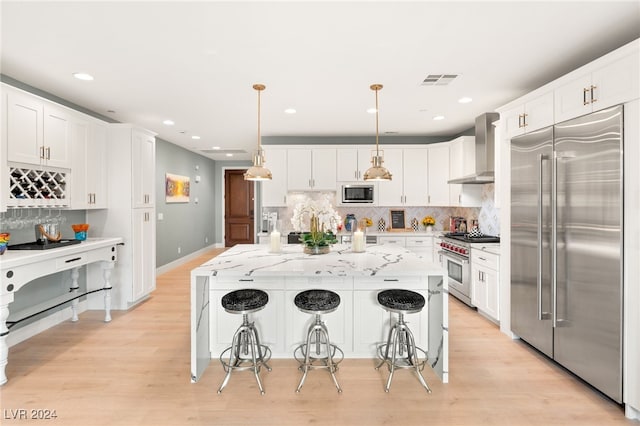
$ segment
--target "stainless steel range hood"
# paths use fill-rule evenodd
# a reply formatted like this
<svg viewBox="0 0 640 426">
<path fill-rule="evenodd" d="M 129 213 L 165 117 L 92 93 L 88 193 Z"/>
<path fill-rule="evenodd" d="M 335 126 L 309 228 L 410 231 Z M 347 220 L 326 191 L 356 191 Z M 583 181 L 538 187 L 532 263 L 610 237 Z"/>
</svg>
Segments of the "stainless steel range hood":
<svg viewBox="0 0 640 426">
<path fill-rule="evenodd" d="M 486 113 L 479 116 L 475 119 L 475 156 L 476 170 L 474 174 L 455 179 L 449 180 L 448 184 L 478 184 L 493 183 L 495 175 L 494 169 L 495 155 L 495 141 L 494 126 L 491 124 L 500 118 L 498 113 Z"/>
</svg>

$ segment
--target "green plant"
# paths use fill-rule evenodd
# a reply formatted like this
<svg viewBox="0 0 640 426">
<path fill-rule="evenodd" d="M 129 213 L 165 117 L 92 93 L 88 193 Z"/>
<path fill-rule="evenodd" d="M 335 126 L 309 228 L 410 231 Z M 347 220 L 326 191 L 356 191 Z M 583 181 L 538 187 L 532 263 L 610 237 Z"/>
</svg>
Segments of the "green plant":
<svg viewBox="0 0 640 426">
<path fill-rule="evenodd" d="M 338 243 L 335 234 L 331 231 L 324 231 L 324 226 L 320 226 L 318 217 L 314 216 L 311 217 L 311 231 L 302 235 L 300 239 L 303 244 L 307 247 L 323 247 Z"/>
</svg>

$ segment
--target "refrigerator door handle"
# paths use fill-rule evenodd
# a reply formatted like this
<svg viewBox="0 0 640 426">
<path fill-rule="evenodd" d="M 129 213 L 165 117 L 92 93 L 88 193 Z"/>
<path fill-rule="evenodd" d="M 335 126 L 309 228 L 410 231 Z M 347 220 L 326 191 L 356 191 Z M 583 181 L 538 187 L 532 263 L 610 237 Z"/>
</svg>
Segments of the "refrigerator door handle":
<svg viewBox="0 0 640 426">
<path fill-rule="evenodd" d="M 543 243 L 542 238 L 543 228 L 543 194 L 543 162 L 548 159 L 546 155 L 540 154 L 538 156 L 538 174 L 537 203 L 538 207 L 537 222 L 537 245 L 538 249 L 537 258 L 537 265 L 538 269 L 537 278 L 537 320 L 547 320 L 551 318 L 550 312 L 543 312 L 542 297 L 543 255 Z"/>
</svg>

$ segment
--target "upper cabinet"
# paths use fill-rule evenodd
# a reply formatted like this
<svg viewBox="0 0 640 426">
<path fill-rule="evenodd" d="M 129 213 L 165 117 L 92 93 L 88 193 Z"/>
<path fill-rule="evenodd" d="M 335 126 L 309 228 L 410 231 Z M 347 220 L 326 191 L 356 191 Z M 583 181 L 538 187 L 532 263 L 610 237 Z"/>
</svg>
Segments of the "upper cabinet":
<svg viewBox="0 0 640 426">
<path fill-rule="evenodd" d="M 550 89 L 548 92 L 536 97 L 525 103 L 518 105 L 507 111 L 501 113 L 501 121 L 504 122 L 504 131 L 507 138 L 509 139 L 515 136 L 521 135 L 531 131 L 537 130 L 554 124 L 554 93 Z"/>
<path fill-rule="evenodd" d="M 279 148 L 263 147 L 265 154 L 265 165 L 272 173 L 272 180 L 268 181 L 260 182 L 261 190 L 261 201 L 263 207 L 286 207 L 287 183 L 287 150 L 284 148 Z"/>
<path fill-rule="evenodd" d="M 356 181 L 363 181 L 364 174 L 371 165 L 372 148 L 337 148 L 337 181 L 347 182 Z"/>
<path fill-rule="evenodd" d="M 428 162 L 427 166 L 428 180 L 428 191 L 426 205 L 431 206 L 450 206 L 450 190 L 448 182 L 449 178 L 449 160 L 450 156 L 449 143 L 437 143 L 428 146 Z"/>
<path fill-rule="evenodd" d="M 405 200 L 404 185 L 404 177 L 408 173 L 404 173 L 403 158 L 403 149 L 395 148 L 388 148 L 384 150 L 384 161 L 383 166 L 392 174 L 392 180 L 379 182 L 378 189 L 377 200 L 379 206 L 399 206 L 406 205 Z M 424 161 L 422 171 L 421 170 L 422 177 L 413 176 L 413 184 L 422 187 L 426 187 L 426 176 L 424 172 L 424 166 L 426 163 L 426 150 L 424 150 Z M 426 196 L 426 190 L 424 194 Z"/>
<path fill-rule="evenodd" d="M 132 192 L 134 208 L 151 207 L 155 205 L 155 138 L 154 134 L 141 129 L 134 129 L 131 132 L 132 166 L 133 176 L 133 187 Z"/>
<path fill-rule="evenodd" d="M 449 143 L 449 179 L 455 179 L 470 175 L 476 172 L 475 155 L 475 136 L 460 136 Z M 449 205 L 458 207 L 479 207 L 481 204 L 482 185 L 473 185 L 449 184 Z"/>
<path fill-rule="evenodd" d="M 594 68 L 587 72 L 572 74 L 568 81 L 561 84 L 555 89 L 555 121 L 560 122 L 595 111 L 632 100 L 637 98 L 640 91 L 640 59 L 637 51 L 607 64 Z"/>
<path fill-rule="evenodd" d="M 92 121 L 80 118 L 74 118 L 71 123 L 72 171 L 70 175 L 71 181 L 71 209 L 86 209 L 107 208 L 107 173 L 106 169 L 107 149 L 107 125 L 96 120 Z"/>
<path fill-rule="evenodd" d="M 41 166 L 46 166 L 58 168 L 70 168 L 71 159 L 70 140 L 70 114 L 68 110 L 29 94 L 14 90 L 7 90 L 7 160 L 11 162 Z"/>
<path fill-rule="evenodd" d="M 317 148 L 311 149 L 293 148 L 288 150 L 287 155 L 287 187 L 289 191 L 320 191 L 324 190 L 329 191 L 336 191 L 336 176 L 337 172 L 336 163 L 336 148 Z"/>
</svg>

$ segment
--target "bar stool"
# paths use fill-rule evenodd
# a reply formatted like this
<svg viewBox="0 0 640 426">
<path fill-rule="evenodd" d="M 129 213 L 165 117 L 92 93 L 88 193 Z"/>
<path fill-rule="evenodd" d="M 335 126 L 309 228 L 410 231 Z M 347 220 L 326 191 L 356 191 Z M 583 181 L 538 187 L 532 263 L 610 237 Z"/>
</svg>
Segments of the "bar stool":
<svg viewBox="0 0 640 426">
<path fill-rule="evenodd" d="M 344 358 L 344 352 L 335 345 L 330 343 L 328 330 L 325 324 L 321 319 L 321 314 L 327 314 L 335 311 L 340 303 L 340 298 L 337 293 L 327 290 L 308 290 L 298 293 L 295 297 L 294 302 L 296 306 L 302 312 L 315 315 L 315 320 L 308 330 L 306 342 L 298 346 L 294 351 L 294 357 L 300 364 L 299 369 L 304 372 L 296 391 L 300 392 L 309 370 L 323 368 L 328 370 L 339 393 L 343 392 L 336 378 L 335 373 L 338 369 L 338 365 Z M 336 352 L 338 352 L 339 359 L 335 360 Z"/>
<path fill-rule="evenodd" d="M 378 302 L 388 312 L 398 314 L 398 320 L 390 329 L 387 342 L 378 346 L 378 355 L 381 361 L 375 368 L 379 369 L 383 364 L 387 363 L 390 373 L 384 392 L 389 392 L 392 379 L 396 369 L 412 368 L 416 371 L 418 379 L 427 392 L 432 393 L 421 372 L 426 362 L 426 353 L 416 345 L 413 335 L 404 320 L 404 315 L 420 312 L 425 305 L 425 300 L 422 295 L 414 291 L 399 289 L 390 289 L 379 292 L 377 296 Z M 418 359 L 418 351 L 422 353 L 422 359 Z M 391 350 L 391 357 L 388 356 Z"/>
<path fill-rule="evenodd" d="M 258 333 L 253 322 L 249 322 L 248 315 L 264 308 L 268 302 L 268 294 L 262 290 L 254 289 L 241 289 L 228 293 L 222 297 L 221 303 L 226 312 L 233 314 L 243 314 L 243 322 L 234 334 L 231 346 L 225 349 L 220 356 L 220 360 L 226 373 L 225 377 L 218 391 L 220 394 L 227 384 L 233 371 L 253 370 L 261 394 L 265 394 L 259 375 L 260 369 L 263 364 L 269 372 L 271 369 L 267 363 L 271 356 L 271 350 L 265 345 L 261 344 Z M 228 354 L 228 360 L 224 359 Z"/>
</svg>

